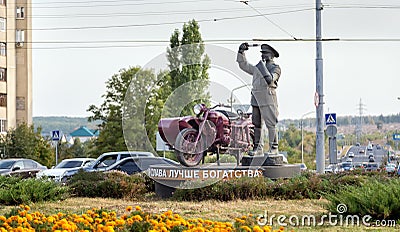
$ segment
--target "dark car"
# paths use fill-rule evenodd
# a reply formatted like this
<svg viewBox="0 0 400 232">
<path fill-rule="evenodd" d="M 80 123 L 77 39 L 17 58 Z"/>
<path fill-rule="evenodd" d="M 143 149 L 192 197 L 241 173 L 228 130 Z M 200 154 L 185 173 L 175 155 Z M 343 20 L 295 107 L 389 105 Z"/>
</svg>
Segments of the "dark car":
<svg viewBox="0 0 400 232">
<path fill-rule="evenodd" d="M 133 174 L 145 171 L 151 166 L 149 165 L 158 165 L 179 166 L 181 165 L 177 162 L 167 158 L 161 157 L 128 157 L 130 158 L 125 158 L 107 167 L 91 168 L 84 169 L 84 170 L 89 172 L 96 171 L 110 171 L 115 170 L 125 172 L 130 175 Z"/>
<path fill-rule="evenodd" d="M 379 171 L 379 167 L 378 163 L 368 163 L 365 170 L 368 171 Z"/>
<path fill-rule="evenodd" d="M 125 158 L 134 157 L 132 158 L 143 157 L 154 157 L 154 154 L 150 152 L 138 151 L 120 151 L 116 152 L 110 152 L 104 153 L 97 158 L 90 166 L 83 168 L 84 171 L 96 169 L 97 170 L 103 171 L 104 170 L 108 167 Z M 79 171 L 80 170 L 77 169 L 73 170 L 65 171 L 64 176 L 67 180 L 68 179 Z"/>
<path fill-rule="evenodd" d="M 14 159 L 6 159 L 0 160 L 0 174 L 2 175 L 15 176 L 19 176 L 23 178 L 35 177 L 38 172 L 42 170 L 46 170 L 48 168 L 47 167 L 31 159 L 16 158 Z"/>
<path fill-rule="evenodd" d="M 342 163 L 342 167 L 344 171 L 350 171 L 354 170 L 354 167 L 352 163 L 350 162 L 344 162 L 346 163 Z"/>
</svg>

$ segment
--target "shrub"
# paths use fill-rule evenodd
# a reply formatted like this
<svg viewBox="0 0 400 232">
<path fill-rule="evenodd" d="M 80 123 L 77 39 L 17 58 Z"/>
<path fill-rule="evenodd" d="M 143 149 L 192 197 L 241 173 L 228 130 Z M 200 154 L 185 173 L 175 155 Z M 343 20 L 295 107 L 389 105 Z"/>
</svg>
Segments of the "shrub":
<svg viewBox="0 0 400 232">
<path fill-rule="evenodd" d="M 147 191 L 146 186 L 146 181 L 144 177 L 140 174 L 132 175 L 130 176 L 125 173 L 117 171 L 107 172 L 88 172 L 80 171 L 71 178 L 68 182 L 68 186 L 70 186 L 74 195 L 81 197 L 93 197 L 116 198 L 130 198 L 138 199 L 142 198 Z"/>
<path fill-rule="evenodd" d="M 327 205 L 327 209 L 331 212 L 337 214 L 337 206 L 340 204 L 345 204 L 348 210 L 343 214 L 350 215 L 357 215 L 362 216 L 369 215 L 373 218 L 378 220 L 385 219 L 400 219 L 400 179 L 391 179 L 386 181 L 371 180 L 361 186 L 348 186 L 342 190 L 334 194 L 326 194 L 326 198 L 331 201 Z"/>
<path fill-rule="evenodd" d="M 358 175 L 346 173 L 320 175 L 309 172 L 305 172 L 300 175 L 287 179 L 280 179 L 273 181 L 267 178 L 244 178 L 225 180 L 216 182 L 201 188 L 196 188 L 196 182 L 185 183 L 181 189 L 177 189 L 174 193 L 173 198 L 179 200 L 191 201 L 193 200 L 198 201 L 211 199 L 215 199 L 223 201 L 227 201 L 237 199 L 255 199 L 271 197 L 277 199 L 318 199 L 329 193 L 336 193 L 346 186 L 354 186 L 359 187 L 373 179 L 377 179 L 382 182 L 388 181 L 387 175 L 364 173 Z M 206 185 L 203 181 L 201 187 Z"/>
<path fill-rule="evenodd" d="M 0 176 L 0 204 L 11 205 L 26 204 L 34 202 L 50 201 L 54 201 L 66 199 L 69 195 L 69 188 L 65 186 L 62 186 L 52 181 L 40 180 L 32 178 L 26 179 L 22 179 L 15 177 L 10 177 Z"/>
<path fill-rule="evenodd" d="M 227 154 L 220 154 L 220 163 L 236 163 L 236 159 L 235 156 Z M 215 163 L 217 162 L 217 158 L 216 154 L 212 155 L 209 155 L 205 157 L 205 163 Z"/>
<path fill-rule="evenodd" d="M 178 189 L 174 192 L 173 199 L 177 200 L 192 201 L 199 201 L 213 199 L 223 201 L 228 201 L 238 199 L 253 199 L 265 197 L 267 192 L 267 184 L 271 181 L 266 178 L 247 178 L 232 179 L 219 181 L 201 188 L 188 188 L 191 186 L 182 186 L 181 185 L 182 189 Z M 191 185 L 195 185 L 195 183 L 191 183 Z"/>
</svg>

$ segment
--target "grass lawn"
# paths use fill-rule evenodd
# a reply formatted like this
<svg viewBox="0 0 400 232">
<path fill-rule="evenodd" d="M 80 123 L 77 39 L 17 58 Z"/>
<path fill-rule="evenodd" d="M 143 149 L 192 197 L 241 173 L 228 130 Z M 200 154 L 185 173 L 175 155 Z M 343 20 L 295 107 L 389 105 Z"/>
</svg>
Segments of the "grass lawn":
<svg viewBox="0 0 400 232">
<path fill-rule="evenodd" d="M 192 218 L 198 218 L 207 219 L 215 221 L 229 221 L 233 222 L 235 218 L 250 214 L 255 216 L 267 214 L 268 218 L 274 215 L 285 215 L 287 218 L 294 215 L 300 218 L 304 215 L 314 215 L 319 218 L 322 215 L 328 214 L 323 205 L 327 201 L 323 200 L 295 200 L 279 201 L 271 199 L 267 200 L 252 200 L 242 201 L 242 200 L 226 202 L 214 201 L 190 202 L 180 202 L 168 200 L 162 200 L 152 197 L 150 197 L 143 201 L 133 201 L 112 199 L 96 198 L 70 198 L 64 201 L 56 202 L 50 202 L 31 204 L 31 212 L 38 211 L 48 215 L 60 212 L 81 214 L 92 208 L 101 208 L 116 211 L 118 216 L 126 212 L 125 210 L 127 206 L 141 206 L 143 211 L 158 214 L 171 210 L 176 213 L 187 219 Z M 360 226 L 342 227 L 338 226 L 296 227 L 287 226 L 285 228 L 297 231 L 384 231 L 399 231 L 399 225 L 395 228 L 391 227 L 370 227 Z M 4 215 L 4 213 L 9 212 L 12 207 L 8 206 L 0 206 L 0 215 Z M 274 224 L 278 228 L 276 220 Z"/>
</svg>

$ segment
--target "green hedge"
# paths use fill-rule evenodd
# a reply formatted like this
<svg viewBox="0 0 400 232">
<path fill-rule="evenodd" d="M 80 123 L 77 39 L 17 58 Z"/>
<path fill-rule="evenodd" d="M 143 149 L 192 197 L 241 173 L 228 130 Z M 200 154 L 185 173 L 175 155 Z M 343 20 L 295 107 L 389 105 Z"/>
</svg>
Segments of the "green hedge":
<svg viewBox="0 0 400 232">
<path fill-rule="evenodd" d="M 54 182 L 50 181 L 41 180 L 32 178 L 27 179 L 23 179 L 15 177 L 0 176 L 0 203 L 6 205 L 10 205 L 27 204 L 36 202 L 49 201 L 54 201 L 66 199 L 69 195 L 69 188 L 58 184 Z"/>
<path fill-rule="evenodd" d="M 341 212 L 346 215 L 356 215 L 363 216 L 368 215 L 375 219 L 381 220 L 384 219 L 391 219 L 395 220 L 400 219 L 400 180 L 396 178 L 392 178 L 384 181 L 375 180 L 371 180 L 361 186 L 348 186 L 334 194 L 326 194 L 325 197 L 330 201 L 326 208 L 332 213 L 337 214 L 337 208 L 339 204 L 344 204 L 346 208 L 345 212 Z"/>
<path fill-rule="evenodd" d="M 148 191 L 147 189 L 152 187 L 150 183 L 140 174 L 132 175 L 128 175 L 125 173 L 117 171 L 109 172 L 88 172 L 80 171 L 70 179 L 67 184 L 71 188 L 73 196 L 84 197 L 92 197 L 115 198 L 121 198 L 138 199 L 143 198 Z"/>
<path fill-rule="evenodd" d="M 309 172 L 305 172 L 298 176 L 287 179 L 280 179 L 273 181 L 267 178 L 245 178 L 225 180 L 214 183 L 202 188 L 188 189 L 177 189 L 173 195 L 173 199 L 177 200 L 192 201 L 210 200 L 211 199 L 226 201 L 240 199 L 244 200 L 249 199 L 272 198 L 280 200 L 297 199 L 318 199 L 329 193 L 333 194 L 339 192 L 344 186 L 354 186 L 358 187 L 372 180 L 384 181 L 388 179 L 387 175 L 376 173 L 357 172 L 351 173 L 329 174 L 320 175 Z"/>
</svg>

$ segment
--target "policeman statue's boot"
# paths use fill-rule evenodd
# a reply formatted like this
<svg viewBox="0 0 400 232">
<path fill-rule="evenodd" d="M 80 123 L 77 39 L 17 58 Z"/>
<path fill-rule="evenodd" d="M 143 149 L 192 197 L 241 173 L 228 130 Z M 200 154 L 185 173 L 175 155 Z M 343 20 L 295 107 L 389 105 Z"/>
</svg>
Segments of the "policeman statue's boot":
<svg viewBox="0 0 400 232">
<path fill-rule="evenodd" d="M 260 128 L 255 128 L 254 131 L 254 143 L 253 150 L 249 152 L 249 155 L 253 156 L 256 155 L 262 155 L 263 153 L 263 147 L 261 142 L 260 144 L 261 134 L 262 129 Z"/>
<path fill-rule="evenodd" d="M 278 147 L 278 140 L 276 130 L 275 128 L 268 128 L 269 144 L 269 153 L 275 155 L 279 154 Z"/>
</svg>

